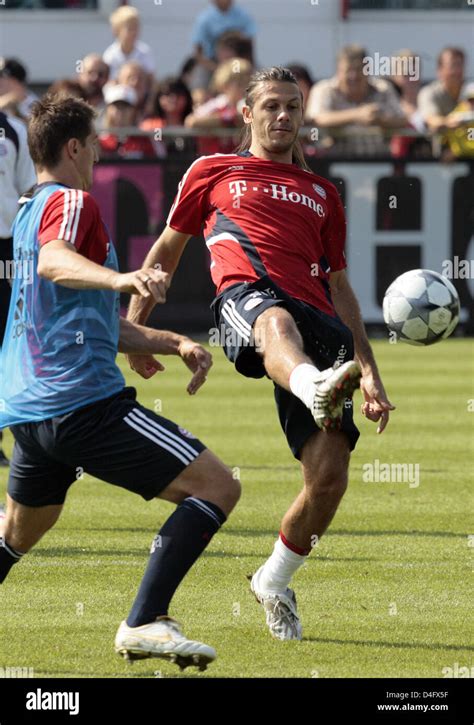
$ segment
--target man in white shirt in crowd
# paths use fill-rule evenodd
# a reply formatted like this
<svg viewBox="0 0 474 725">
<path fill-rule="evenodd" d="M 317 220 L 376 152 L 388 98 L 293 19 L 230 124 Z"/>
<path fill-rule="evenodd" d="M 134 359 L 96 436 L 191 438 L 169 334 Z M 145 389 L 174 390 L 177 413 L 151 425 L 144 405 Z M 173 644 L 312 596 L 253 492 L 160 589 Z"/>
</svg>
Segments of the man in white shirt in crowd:
<svg viewBox="0 0 474 725">
<path fill-rule="evenodd" d="M 457 128 L 463 123 L 455 116 L 450 116 L 460 101 L 464 84 L 465 54 L 461 48 L 447 47 L 440 52 L 437 62 L 437 79 L 420 90 L 418 97 L 418 109 L 429 129 L 434 133 Z"/>
<path fill-rule="evenodd" d="M 387 81 L 369 76 L 366 71 L 367 51 L 358 45 L 350 45 L 341 49 L 338 55 L 336 76 L 319 82 L 311 89 L 305 114 L 309 121 L 319 128 L 326 128 L 329 136 L 334 135 L 332 148 L 336 151 L 353 155 L 383 153 L 389 153 L 388 143 L 384 138 L 383 129 L 403 127 L 407 121 L 395 92 Z M 341 128 L 350 134 L 344 136 L 338 135 Z"/>
<path fill-rule="evenodd" d="M 22 63 L 13 58 L 0 58 L 0 111 L 18 116 L 26 120 L 29 116 L 31 106 L 38 98 L 34 93 L 30 91 L 27 85 L 27 72 Z"/>
</svg>

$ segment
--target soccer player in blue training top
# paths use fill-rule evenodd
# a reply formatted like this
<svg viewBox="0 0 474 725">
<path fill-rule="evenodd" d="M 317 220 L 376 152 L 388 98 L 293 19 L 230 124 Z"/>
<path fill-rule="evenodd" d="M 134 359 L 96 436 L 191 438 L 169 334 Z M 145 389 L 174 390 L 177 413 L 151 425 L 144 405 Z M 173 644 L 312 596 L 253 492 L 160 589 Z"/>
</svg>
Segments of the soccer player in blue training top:
<svg viewBox="0 0 474 725">
<path fill-rule="evenodd" d="M 246 133 L 238 154 L 206 156 L 195 161 L 184 175 L 164 230 L 144 262 L 148 267 L 158 263 L 172 276 L 188 239 L 202 230 L 211 255 L 211 272 L 218 294 L 213 304 L 216 326 L 227 356 L 243 376 L 259 378 L 266 375 L 273 380 L 280 421 L 294 456 L 301 461 L 305 486 L 284 517 L 273 553 L 252 578 L 251 589 L 265 610 L 267 624 L 273 636 L 283 640 L 301 638 L 301 625 L 290 580 L 329 526 L 347 486 L 349 457 L 359 435 L 352 416 L 352 394 L 360 383 L 364 399 L 362 413 L 379 424 L 379 433 L 384 429 L 393 408 L 386 395 L 365 330 L 356 298 L 346 276 L 344 251 L 345 229 L 344 210 L 335 186 L 325 179 L 314 174 L 307 166 L 297 137 L 303 118 L 302 94 L 293 75 L 287 69 L 276 67 L 256 72 L 247 89 L 243 114 Z M 129 320 L 144 323 L 154 300 L 134 297 L 130 305 Z M 130 364 L 146 378 L 151 373 L 153 361 L 131 355 Z"/>
<path fill-rule="evenodd" d="M 115 650 L 128 658 L 163 657 L 183 667 L 193 664 L 203 670 L 215 657 L 215 651 L 208 645 L 185 638 L 177 622 L 168 616 L 169 603 L 178 585 L 231 512 L 239 497 L 239 484 L 225 465 L 188 431 L 138 404 L 135 389 L 124 386 L 125 381 L 115 362 L 117 351 L 140 354 L 178 354 L 193 374 L 187 389 L 193 395 L 205 380 L 212 362 L 210 354 L 189 338 L 136 325 L 119 317 L 119 294 L 123 292 L 163 302 L 169 275 L 154 268 L 119 274 L 115 251 L 95 201 L 89 194 L 97 152 L 93 109 L 81 99 L 46 97 L 35 105 L 29 124 L 28 139 L 39 182 L 29 198 L 23 198 L 13 229 L 15 263 L 28 273 L 15 278 L 0 367 L 0 427 L 10 425 L 15 441 L 8 485 L 7 508 L 0 548 L 0 582 L 4 581 L 11 567 L 23 557 L 57 521 L 77 469 L 142 496 L 146 500 L 161 498 L 178 505 L 153 541 L 149 562 L 130 613 L 117 630 Z M 154 369 L 164 369 L 156 359 Z"/>
</svg>

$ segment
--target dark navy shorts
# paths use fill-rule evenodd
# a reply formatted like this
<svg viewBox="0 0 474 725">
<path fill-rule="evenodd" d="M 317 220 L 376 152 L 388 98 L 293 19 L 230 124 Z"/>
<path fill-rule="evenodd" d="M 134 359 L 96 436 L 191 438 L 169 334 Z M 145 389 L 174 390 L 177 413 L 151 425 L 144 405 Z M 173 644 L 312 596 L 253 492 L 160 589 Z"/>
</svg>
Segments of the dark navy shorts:
<svg viewBox="0 0 474 725">
<path fill-rule="evenodd" d="M 260 378 L 266 375 L 263 360 L 256 349 L 253 337 L 253 325 L 260 314 L 270 307 L 278 305 L 288 310 L 294 319 L 304 342 L 305 351 L 320 371 L 331 366 L 337 361 L 343 363 L 354 358 L 354 349 L 352 333 L 339 317 L 332 317 L 304 302 L 291 297 L 268 277 L 263 277 L 257 281 L 235 284 L 225 289 L 212 303 L 216 330 L 227 357 L 235 366 L 238 372 L 247 377 Z M 294 456 L 299 460 L 303 446 L 310 436 L 320 431 L 307 407 L 290 392 L 274 383 L 274 391 L 280 422 Z M 353 420 L 353 400 L 346 400 L 343 412 L 341 429 L 348 437 L 350 449 L 354 449 L 360 434 Z"/>
<path fill-rule="evenodd" d="M 127 386 L 117 394 L 63 415 L 42 421 L 16 425 L 11 427 L 15 440 L 8 485 L 8 493 L 17 503 L 34 507 L 64 503 L 69 487 L 85 473 L 138 494 L 147 500 L 154 498 L 205 450 L 205 446 L 189 432 L 142 406 L 136 400 L 136 389 Z"/>
</svg>

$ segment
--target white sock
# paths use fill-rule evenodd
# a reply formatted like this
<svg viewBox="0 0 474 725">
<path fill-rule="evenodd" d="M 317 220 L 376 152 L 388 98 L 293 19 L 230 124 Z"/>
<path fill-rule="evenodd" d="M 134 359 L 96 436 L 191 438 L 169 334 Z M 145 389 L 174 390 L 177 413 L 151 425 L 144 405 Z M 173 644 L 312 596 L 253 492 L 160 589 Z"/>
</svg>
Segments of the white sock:
<svg viewBox="0 0 474 725">
<path fill-rule="evenodd" d="M 303 402 L 307 408 L 311 409 L 315 392 L 314 386 L 315 380 L 320 371 L 313 365 L 304 363 L 295 367 L 295 368 L 290 375 L 289 382 L 291 392 Z"/>
<path fill-rule="evenodd" d="M 258 572 L 256 583 L 257 591 L 263 593 L 281 593 L 285 591 L 292 577 L 301 565 L 305 563 L 308 555 L 301 555 L 294 552 L 287 547 L 279 537 L 274 546 L 273 553 Z"/>
</svg>

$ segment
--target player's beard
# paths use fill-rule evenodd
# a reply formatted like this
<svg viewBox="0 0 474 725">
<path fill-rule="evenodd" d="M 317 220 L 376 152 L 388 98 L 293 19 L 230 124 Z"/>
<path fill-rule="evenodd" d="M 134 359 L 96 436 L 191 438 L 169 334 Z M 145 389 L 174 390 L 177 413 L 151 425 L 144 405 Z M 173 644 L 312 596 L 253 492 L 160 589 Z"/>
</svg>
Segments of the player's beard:
<svg viewBox="0 0 474 725">
<path fill-rule="evenodd" d="M 298 130 L 289 135 L 285 138 L 277 139 L 269 134 L 269 141 L 267 151 L 271 153 L 281 154 L 282 155 L 286 154 L 289 150 L 293 148 L 297 139 L 298 135 Z"/>
</svg>

